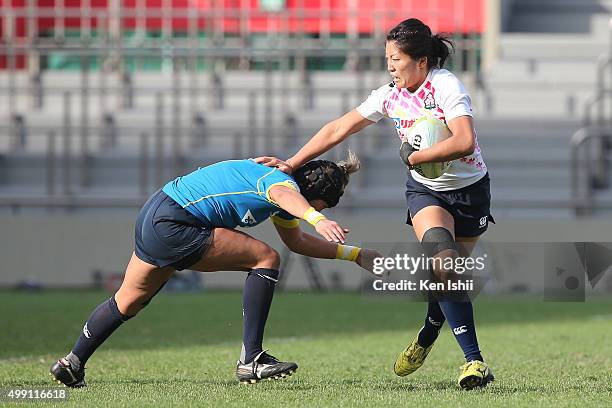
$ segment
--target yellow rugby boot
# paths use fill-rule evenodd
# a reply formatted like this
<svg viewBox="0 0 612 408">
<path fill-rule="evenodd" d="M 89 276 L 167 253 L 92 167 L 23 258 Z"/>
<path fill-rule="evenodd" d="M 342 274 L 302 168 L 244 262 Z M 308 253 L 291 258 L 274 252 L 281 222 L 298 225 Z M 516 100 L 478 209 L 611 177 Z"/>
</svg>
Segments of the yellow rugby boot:
<svg viewBox="0 0 612 408">
<path fill-rule="evenodd" d="M 394 365 L 394 371 L 397 376 L 406 376 L 414 372 L 422 366 L 426 357 L 432 348 L 433 344 L 426 348 L 423 347 L 418 344 L 418 336 L 406 348 L 406 349 L 399 354 Z"/>
<path fill-rule="evenodd" d="M 478 360 L 473 360 L 463 365 L 461 368 L 462 373 L 459 377 L 458 382 L 459 386 L 466 390 L 470 390 L 479 387 L 483 387 L 495 379 L 492 371 L 486 363 Z"/>
</svg>

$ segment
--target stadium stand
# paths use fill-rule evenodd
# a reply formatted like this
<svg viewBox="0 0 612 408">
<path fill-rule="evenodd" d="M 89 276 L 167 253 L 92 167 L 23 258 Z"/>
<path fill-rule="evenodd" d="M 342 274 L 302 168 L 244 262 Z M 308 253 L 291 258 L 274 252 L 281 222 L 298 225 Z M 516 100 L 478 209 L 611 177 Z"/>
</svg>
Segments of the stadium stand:
<svg viewBox="0 0 612 408">
<path fill-rule="evenodd" d="M 346 3 L 304 1 L 304 10 L 287 1 L 285 13 L 270 14 L 252 7 L 234 8 L 224 5 L 191 13 L 187 1 L 131 1 L 118 8 L 116 1 L 65 1 L 62 8 L 50 0 L 37 9 L 24 0 L 2 9 L 2 43 L 0 47 L 0 97 L 5 108 L 0 113 L 0 203 L 5 210 L 32 206 L 133 207 L 169 177 L 216 160 L 262 154 L 285 155 L 293 151 L 326 121 L 357 105 L 373 89 L 387 81 L 381 47 L 385 30 L 396 21 L 389 9 L 401 6 L 431 23 L 435 30 L 452 31 L 459 47 L 452 63 L 474 97 L 479 141 L 492 176 L 494 215 L 504 218 L 568 218 L 574 215 L 570 137 L 580 128 L 598 90 L 597 61 L 610 47 L 609 20 L 612 0 L 548 0 L 503 2 L 497 62 L 487 70 L 480 69 L 483 2 L 438 1 L 443 12 L 432 9 L 431 2 L 360 2 L 359 12 L 341 6 Z M 390 123 L 375 126 L 348 142 L 364 160 L 364 172 L 356 177 L 345 204 L 357 211 L 368 212 L 388 208 L 403 208 L 403 169 L 397 157 L 397 143 Z M 591 216 L 608 215 L 612 207 L 612 193 L 605 189 L 587 196 Z M 463 3 L 472 11 L 457 19 L 448 18 Z M 36 10 L 46 17 L 30 18 Z M 330 155 L 341 156 L 343 147 Z"/>
</svg>

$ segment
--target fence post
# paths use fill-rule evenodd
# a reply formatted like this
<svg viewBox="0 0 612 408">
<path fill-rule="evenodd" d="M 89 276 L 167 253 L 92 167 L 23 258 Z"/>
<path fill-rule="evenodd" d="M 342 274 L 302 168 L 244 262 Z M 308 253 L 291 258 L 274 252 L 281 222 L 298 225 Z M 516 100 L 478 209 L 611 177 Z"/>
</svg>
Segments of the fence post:
<svg viewBox="0 0 612 408">
<path fill-rule="evenodd" d="M 156 112 L 155 135 L 155 181 L 156 187 L 161 186 L 164 179 L 164 171 L 163 173 L 164 166 L 163 143 L 164 121 L 163 115 L 164 113 L 164 100 L 162 92 L 157 92 L 156 97 Z"/>
<path fill-rule="evenodd" d="M 35 109 L 39 109 L 43 107 L 44 101 L 44 90 L 42 84 L 42 76 L 40 71 L 37 71 L 30 76 L 30 84 L 31 106 Z"/>
<path fill-rule="evenodd" d="M 181 132 L 181 123 L 180 119 L 181 109 L 181 64 L 179 64 L 179 60 L 176 56 L 173 60 L 172 103 L 172 132 L 173 160 L 173 177 L 179 176 L 182 171 L 182 157 L 181 141 L 182 137 Z"/>
<path fill-rule="evenodd" d="M 32 97 L 31 104 L 33 108 L 41 108 L 37 105 L 38 97 L 38 93 L 41 89 L 36 89 L 36 84 L 33 79 L 37 77 L 40 81 L 40 56 L 38 48 L 38 40 L 39 36 L 38 29 L 38 19 L 35 15 L 37 6 L 37 0 L 27 0 L 27 26 L 28 50 L 27 63 L 31 81 L 30 85 L 31 97 Z"/>
<path fill-rule="evenodd" d="M 298 145 L 298 122 L 296 116 L 292 113 L 289 112 L 284 116 L 283 125 L 284 130 L 282 136 L 283 136 L 285 153 L 287 153 Z"/>
<path fill-rule="evenodd" d="M 81 150 L 80 169 L 81 187 L 85 187 L 90 184 L 89 151 L 89 60 L 89 54 L 81 58 L 81 108 L 81 119 L 80 134 Z"/>
<path fill-rule="evenodd" d="M 51 196 L 55 194 L 55 163 L 56 159 L 55 154 L 55 141 L 56 137 L 55 132 L 51 130 L 47 134 L 47 157 L 46 162 L 47 168 L 46 175 L 47 195 Z"/>
<path fill-rule="evenodd" d="M 189 80 L 190 84 L 189 89 L 189 95 L 190 113 L 195 116 L 198 104 L 198 95 L 199 91 L 198 76 L 198 57 L 197 53 L 198 43 L 198 18 L 199 8 L 189 8 L 188 25 L 188 35 L 189 39 L 188 41 L 189 47 L 188 58 Z"/>
<path fill-rule="evenodd" d="M 142 196 L 145 197 L 148 195 L 148 170 L 149 166 L 148 149 L 148 139 L 149 137 L 147 132 L 142 132 L 140 135 L 140 191 Z"/>
<path fill-rule="evenodd" d="M 202 113 L 195 113 L 193 117 L 192 129 L 191 136 L 191 146 L 194 150 L 205 146 L 207 135 L 207 130 L 206 119 Z"/>
<path fill-rule="evenodd" d="M 11 118 L 11 137 L 12 141 L 11 146 L 13 151 L 21 151 L 25 149 L 27 136 L 26 132 L 25 119 L 23 115 L 19 114 L 14 114 Z"/>
<path fill-rule="evenodd" d="M 274 130 L 273 125 L 272 113 L 273 107 L 273 82 L 272 62 L 269 56 L 265 59 L 265 75 L 264 106 L 264 130 L 263 141 L 266 151 L 273 151 Z"/>
<path fill-rule="evenodd" d="M 246 135 L 248 142 L 248 148 L 249 146 L 248 155 L 255 155 L 258 145 L 257 140 L 258 136 L 257 127 L 257 96 L 255 92 L 251 91 L 249 94 L 249 98 L 248 121 L 247 128 L 249 131 Z"/>
<path fill-rule="evenodd" d="M 219 110 L 223 109 L 224 105 L 224 92 L 222 80 L 220 75 L 216 71 L 214 67 L 213 72 L 211 76 L 213 101 L 212 99 L 211 104 L 211 108 L 215 110 Z"/>
<path fill-rule="evenodd" d="M 71 127 L 71 93 L 67 90 L 63 95 L 63 107 L 64 111 L 63 126 L 63 158 L 62 162 L 63 166 L 63 191 L 66 196 L 71 195 L 71 135 L 72 130 Z"/>
<path fill-rule="evenodd" d="M 122 108 L 127 109 L 132 109 L 134 105 L 133 103 L 134 95 L 134 89 L 132 76 L 130 72 L 126 70 L 122 70 L 121 77 L 122 90 L 121 93 L 122 104 Z"/>
<path fill-rule="evenodd" d="M 302 71 L 301 81 L 302 85 L 303 104 L 303 108 L 307 110 L 312 110 L 314 107 L 314 93 L 312 81 L 312 77 L 310 71 L 306 70 Z"/>
<path fill-rule="evenodd" d="M 5 20 L 3 21 L 4 27 L 4 35 L 7 46 L 6 56 L 8 75 L 8 108 L 9 118 L 14 115 L 17 99 L 17 94 L 15 73 L 16 67 L 16 59 L 14 46 L 15 28 L 16 21 L 11 8 L 9 10 L 5 16 Z"/>
<path fill-rule="evenodd" d="M 101 141 L 102 148 L 106 149 L 110 149 L 116 147 L 117 141 L 117 127 L 115 121 L 114 115 L 111 113 L 105 113 L 102 118 Z"/>
<path fill-rule="evenodd" d="M 233 133 L 234 151 L 234 157 L 237 158 L 242 158 L 245 156 L 243 147 L 244 149 L 242 138 L 243 140 L 242 133 L 238 131 L 237 131 Z"/>
</svg>

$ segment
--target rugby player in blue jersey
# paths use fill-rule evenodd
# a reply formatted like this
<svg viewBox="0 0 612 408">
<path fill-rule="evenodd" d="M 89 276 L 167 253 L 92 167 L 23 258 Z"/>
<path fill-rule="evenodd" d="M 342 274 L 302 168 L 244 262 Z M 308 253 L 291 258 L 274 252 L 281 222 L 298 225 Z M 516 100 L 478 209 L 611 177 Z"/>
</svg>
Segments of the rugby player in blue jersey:
<svg viewBox="0 0 612 408">
<path fill-rule="evenodd" d="M 108 300 L 99 305 L 88 318 L 76 343 L 69 354 L 54 363 L 49 372 L 58 382 L 70 387 L 85 387 L 84 370 L 85 364 L 93 353 L 116 329 L 146 306 L 170 278 L 175 270 L 189 269 L 201 272 L 239 270 L 247 272 L 243 297 L 243 346 L 235 372 L 240 382 L 251 383 L 271 377 L 277 378 L 292 374 L 298 367 L 294 362 L 282 362 L 266 352 L 262 346 L 265 325 L 279 273 L 280 258 L 277 252 L 265 243 L 235 229 L 239 227 L 251 227 L 271 218 L 280 237 L 290 250 L 306 256 L 353 261 L 372 272 L 374 258 L 381 255 L 376 251 L 344 245 L 346 229 L 318 212 L 337 205 L 351 174 L 359 169 L 359 160 L 350 151 L 348 159 L 338 163 L 322 160 L 309 162 L 299 168 L 290 176 L 277 169 L 258 164 L 251 160 L 233 160 L 216 163 L 170 181 L 160 190 L 151 196 L 140 211 L 136 224 L 135 247 L 120 289 Z M 299 218 L 308 221 L 324 239 L 304 233 L 299 227 Z"/>
</svg>

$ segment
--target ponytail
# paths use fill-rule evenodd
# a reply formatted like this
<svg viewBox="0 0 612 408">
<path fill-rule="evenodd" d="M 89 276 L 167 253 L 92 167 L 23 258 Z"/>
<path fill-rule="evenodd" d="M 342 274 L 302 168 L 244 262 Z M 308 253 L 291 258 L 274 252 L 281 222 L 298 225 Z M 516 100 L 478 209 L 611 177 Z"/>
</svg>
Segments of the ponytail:
<svg viewBox="0 0 612 408">
<path fill-rule="evenodd" d="M 437 34 L 432 36 L 432 47 L 433 51 L 432 54 L 433 60 L 430 66 L 431 67 L 443 68 L 445 63 L 451 52 L 451 50 L 454 50 L 454 46 L 452 42 L 447 34 Z"/>
<path fill-rule="evenodd" d="M 336 164 L 340 169 L 344 175 L 348 177 L 351 174 L 359 170 L 361 166 L 360 162 L 356 155 L 349 149 L 346 159 L 336 163 Z"/>
</svg>

